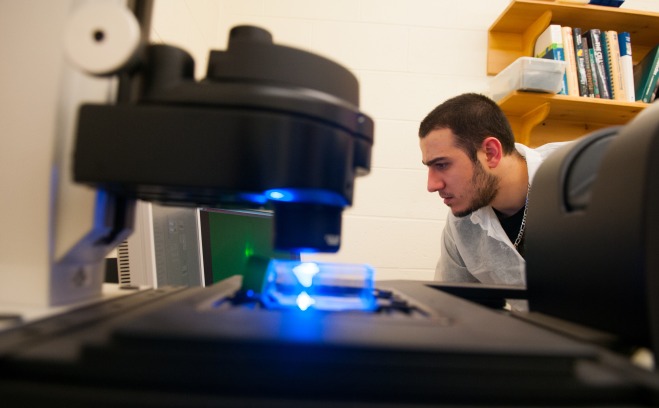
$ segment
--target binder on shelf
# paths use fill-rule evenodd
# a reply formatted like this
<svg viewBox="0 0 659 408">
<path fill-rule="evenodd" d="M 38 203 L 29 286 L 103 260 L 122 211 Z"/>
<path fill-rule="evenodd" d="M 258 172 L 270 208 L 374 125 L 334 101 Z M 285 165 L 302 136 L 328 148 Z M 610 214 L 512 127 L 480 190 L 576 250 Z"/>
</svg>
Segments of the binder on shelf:
<svg viewBox="0 0 659 408">
<path fill-rule="evenodd" d="M 617 32 L 612 30 L 601 31 L 601 39 L 605 69 L 607 73 L 608 85 L 611 99 L 618 100 L 626 100 L 625 90 L 621 75 L 620 56 L 618 37 Z"/>
<path fill-rule="evenodd" d="M 620 53 L 620 61 L 621 75 L 625 92 L 625 101 L 633 102 L 636 100 L 635 95 L 635 87 L 634 80 L 631 41 L 631 37 L 629 32 L 620 32 L 618 35 L 618 41 Z"/>
<path fill-rule="evenodd" d="M 611 95 L 608 86 L 607 71 L 605 68 L 602 50 L 601 35 L 601 31 L 598 29 L 590 29 L 583 34 L 584 37 L 588 45 L 589 51 L 592 49 L 592 53 L 594 60 L 594 73 L 593 77 L 597 79 L 597 84 L 599 92 L 600 98 L 605 99 L 611 99 Z"/>
<path fill-rule="evenodd" d="M 540 35 L 536 41 L 534 51 L 534 57 L 539 58 L 551 59 L 565 61 L 564 49 L 561 28 L 561 26 L 556 24 L 551 24 Z M 563 84 L 561 90 L 557 93 L 567 95 L 567 76 L 563 75 Z"/>
<path fill-rule="evenodd" d="M 646 103 L 650 103 L 659 79 L 659 43 L 652 48 L 652 50 L 634 67 L 635 96 L 637 101 L 641 101 Z"/>
</svg>

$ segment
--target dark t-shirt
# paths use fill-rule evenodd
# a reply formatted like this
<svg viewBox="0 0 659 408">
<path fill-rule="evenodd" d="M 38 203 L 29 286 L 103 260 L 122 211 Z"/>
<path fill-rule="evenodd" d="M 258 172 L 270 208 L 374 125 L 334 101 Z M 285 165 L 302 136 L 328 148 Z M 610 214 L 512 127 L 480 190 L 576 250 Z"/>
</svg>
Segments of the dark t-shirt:
<svg viewBox="0 0 659 408">
<path fill-rule="evenodd" d="M 493 208 L 494 211 L 500 223 L 507 235 L 511 242 L 514 243 L 519 233 L 526 205 L 517 212 L 511 216 L 507 217 L 503 214 Z M 522 239 L 517 248 L 518 252 L 524 258 L 525 232 Z"/>
</svg>

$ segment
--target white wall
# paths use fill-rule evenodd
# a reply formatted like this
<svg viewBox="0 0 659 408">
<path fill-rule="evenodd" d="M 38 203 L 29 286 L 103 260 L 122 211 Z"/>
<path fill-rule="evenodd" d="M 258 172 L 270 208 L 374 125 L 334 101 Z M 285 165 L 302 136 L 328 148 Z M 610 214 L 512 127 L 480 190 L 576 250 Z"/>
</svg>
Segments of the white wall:
<svg viewBox="0 0 659 408">
<path fill-rule="evenodd" d="M 59 68 L 61 64 L 57 47 L 38 47 L 49 42 L 41 37 L 47 32 L 58 33 L 58 23 L 64 20 L 70 6 L 68 3 L 58 7 L 51 4 L 38 10 L 34 1 L 16 2 L 0 0 L 0 54 L 2 58 L 0 65 L 0 226 L 0 302 L 14 298 L 13 293 L 33 292 L 35 297 L 46 298 L 47 282 L 46 270 L 30 273 L 33 263 L 46 269 L 49 261 L 47 232 L 49 209 L 48 199 L 50 162 L 35 159 L 43 152 L 51 150 L 55 136 L 56 94 L 59 78 Z M 52 69 L 46 70 L 37 63 L 40 59 L 47 61 Z M 28 182 L 34 189 L 23 188 Z M 24 167 L 26 163 L 32 163 L 29 168 Z"/>
<path fill-rule="evenodd" d="M 80 101 L 107 102 L 109 89 L 107 81 L 85 76 L 65 62 L 63 51 L 64 29 L 71 12 L 85 0 L 61 0 L 57 2 L 42 0 L 0 1 L 0 123 L 0 310 L 9 303 L 43 306 L 62 303 L 96 295 L 100 288 L 103 275 L 86 269 L 82 272 L 89 280 L 76 285 L 81 269 L 51 268 L 53 259 L 59 259 L 90 230 L 93 221 L 94 195 L 93 190 L 71 183 L 70 152 L 65 141 L 72 137 L 75 114 Z M 53 189 L 52 183 L 57 183 L 57 190 Z"/>
<path fill-rule="evenodd" d="M 352 70 L 359 78 L 362 88 L 362 109 L 377 121 L 372 174 L 357 181 L 355 204 L 344 216 L 344 245 L 339 254 L 329 258 L 345 262 L 368 262 L 376 267 L 380 278 L 431 279 L 438 252 L 438 240 L 447 212 L 436 196 L 425 192 L 425 170 L 420 163 L 416 132 L 418 123 L 428 111 L 447 98 L 466 91 L 483 91 L 486 87 L 485 65 L 486 29 L 507 4 L 506 0 L 156 0 L 154 39 L 180 45 L 193 52 L 199 62 L 198 75 L 203 75 L 208 48 L 225 49 L 229 27 L 243 23 L 257 24 L 271 30 L 277 42 L 308 49 L 336 60 Z M 47 240 L 41 230 L 47 228 L 49 206 L 46 194 L 17 196 L 17 187 L 28 183 L 35 194 L 48 189 L 47 179 L 30 177 L 22 167 L 28 165 L 46 174 L 50 165 L 47 161 L 35 161 L 33 153 L 48 148 L 54 132 L 61 49 L 62 23 L 76 1 L 22 0 L 0 0 L 0 48 L 3 58 L 0 68 L 0 207 L 0 286 L 11 292 L 18 286 L 38 292 L 46 290 L 45 272 L 22 273 L 20 263 L 25 259 L 39 257 L 47 261 Z M 659 0 L 626 0 L 624 7 L 659 12 Z M 24 140 L 25 145 L 14 144 L 18 149 L 7 148 L 8 140 Z"/>
<path fill-rule="evenodd" d="M 375 120 L 375 141 L 371 175 L 357 180 L 354 206 L 344 213 L 342 249 L 335 255 L 315 255 L 313 259 L 343 262 L 369 263 L 375 267 L 378 279 L 432 279 L 439 252 L 439 239 L 448 211 L 436 195 L 426 192 L 426 172 L 421 163 L 417 132 L 419 122 L 431 109 L 448 98 L 467 91 L 483 92 L 487 91 L 486 61 L 487 29 L 508 4 L 508 0 L 207 0 L 172 1 L 161 0 L 156 2 L 152 35 L 154 40 L 181 46 L 193 54 L 197 62 L 197 77 L 204 77 L 208 48 L 225 49 L 230 28 L 239 24 L 257 25 L 270 30 L 276 43 L 305 49 L 328 57 L 350 69 L 359 78 L 361 89 L 361 109 Z M 659 0 L 626 0 L 625 8 L 659 11 Z"/>
<path fill-rule="evenodd" d="M 422 164 L 416 135 L 419 121 L 442 100 L 465 91 L 484 91 L 487 83 L 485 72 L 487 29 L 509 0 L 471 0 L 471 8 L 452 0 L 342 0 L 324 1 L 314 0 L 214 1 L 194 2 L 157 2 L 154 16 L 153 37 L 159 41 L 178 44 L 192 52 L 198 61 L 205 57 L 206 48 L 226 49 L 229 28 L 239 24 L 259 25 L 269 30 L 277 43 L 305 49 L 332 59 L 350 69 L 360 80 L 361 109 L 376 121 L 371 175 L 357 179 L 354 206 L 344 212 L 342 249 L 335 255 L 314 255 L 313 259 L 372 264 L 379 278 L 432 279 L 439 251 L 438 242 L 447 212 L 437 197 L 426 191 L 426 172 Z M 197 70 L 197 76 L 203 76 L 205 60 Z"/>
</svg>

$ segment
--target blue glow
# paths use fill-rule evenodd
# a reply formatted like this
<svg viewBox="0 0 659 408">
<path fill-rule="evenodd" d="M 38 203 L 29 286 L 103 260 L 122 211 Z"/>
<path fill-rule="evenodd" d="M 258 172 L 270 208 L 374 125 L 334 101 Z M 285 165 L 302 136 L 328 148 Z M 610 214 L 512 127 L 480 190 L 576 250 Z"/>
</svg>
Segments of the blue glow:
<svg viewBox="0 0 659 408">
<path fill-rule="evenodd" d="M 309 262 L 305 262 L 296 266 L 292 269 L 293 273 L 297 278 L 299 283 L 303 286 L 307 288 L 311 287 L 313 281 L 313 277 L 321 271 L 316 263 Z"/>
<path fill-rule="evenodd" d="M 296 300 L 296 303 L 300 310 L 305 311 L 311 306 L 315 304 L 315 300 L 309 296 L 306 292 L 302 291 L 298 296 Z"/>
<path fill-rule="evenodd" d="M 266 195 L 270 200 L 279 201 L 289 202 L 294 201 L 295 197 L 293 193 L 287 190 L 268 190 L 267 192 L 266 190 Z"/>
<path fill-rule="evenodd" d="M 302 310 L 312 309 L 330 311 L 356 310 L 369 311 L 375 310 L 377 306 L 374 291 L 374 271 L 369 265 L 307 262 L 284 260 L 271 260 L 265 275 L 261 295 L 264 304 L 269 308 L 288 308 Z"/>
<path fill-rule="evenodd" d="M 315 203 L 343 207 L 347 206 L 348 204 L 347 200 L 341 195 L 331 191 L 320 189 L 302 189 L 286 188 L 284 189 L 273 189 L 265 191 L 265 196 L 269 199 L 275 201 L 291 202 L 310 203 Z"/>
<path fill-rule="evenodd" d="M 242 200 L 250 202 L 257 204 L 265 204 L 267 203 L 268 199 L 265 195 L 261 194 L 253 193 L 241 193 L 239 196 L 241 200 Z"/>
</svg>

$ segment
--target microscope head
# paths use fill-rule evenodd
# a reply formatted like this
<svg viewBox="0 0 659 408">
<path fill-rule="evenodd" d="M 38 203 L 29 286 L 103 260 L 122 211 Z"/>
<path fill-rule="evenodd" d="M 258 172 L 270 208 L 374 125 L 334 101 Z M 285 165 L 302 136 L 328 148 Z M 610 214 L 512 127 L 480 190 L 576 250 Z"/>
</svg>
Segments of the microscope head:
<svg viewBox="0 0 659 408">
<path fill-rule="evenodd" d="M 268 208 L 274 211 L 274 245 L 278 250 L 335 252 L 339 249 L 342 209 L 352 204 L 355 177 L 369 173 L 373 138 L 373 121 L 358 110 L 359 92 L 357 79 L 345 68 L 323 57 L 298 49 L 273 44 L 270 33 L 257 27 L 242 26 L 232 29 L 227 51 L 211 51 L 206 79 L 194 80 L 194 61 L 184 50 L 164 45 L 148 46 L 139 71 L 140 86 L 134 101 L 112 105 L 83 105 L 80 110 L 75 151 L 74 177 L 76 181 L 123 196 L 170 205 L 227 208 Z"/>
</svg>

